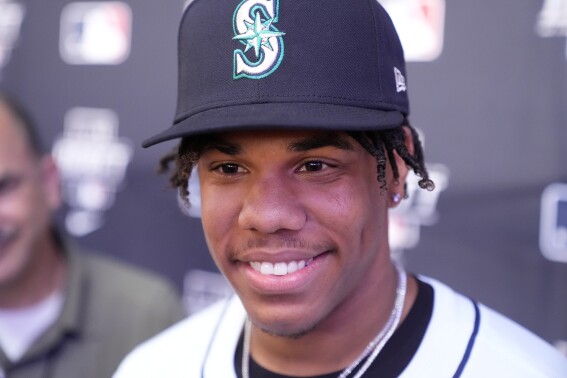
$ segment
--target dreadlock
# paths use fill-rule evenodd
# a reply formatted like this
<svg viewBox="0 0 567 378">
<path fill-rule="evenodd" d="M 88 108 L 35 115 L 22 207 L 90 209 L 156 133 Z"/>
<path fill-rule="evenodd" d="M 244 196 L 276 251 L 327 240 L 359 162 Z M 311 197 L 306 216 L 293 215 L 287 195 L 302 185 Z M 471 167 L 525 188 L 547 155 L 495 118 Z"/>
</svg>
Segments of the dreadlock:
<svg viewBox="0 0 567 378">
<path fill-rule="evenodd" d="M 413 155 L 408 149 L 405 140 L 406 136 L 403 128 L 401 127 L 386 130 L 361 132 L 348 132 L 348 134 L 356 140 L 372 155 L 376 158 L 377 166 L 377 179 L 381 184 L 381 188 L 385 190 L 386 184 L 386 166 L 389 161 L 395 181 L 399 179 L 399 170 L 394 155 L 394 151 L 401 157 L 407 166 L 409 166 L 420 179 L 418 182 L 420 188 L 432 191 L 435 186 L 429 175 L 425 165 L 423 150 L 419 136 L 415 129 L 406 123 L 406 127 L 410 130 L 412 140 L 414 148 Z"/>
<path fill-rule="evenodd" d="M 425 165 L 422 145 L 418 134 L 415 129 L 406 122 L 406 126 L 410 131 L 414 149 L 413 154 L 409 151 L 405 142 L 406 135 L 403 127 L 398 127 L 393 129 L 376 131 L 364 131 L 346 132 L 353 138 L 376 159 L 377 169 L 377 179 L 383 190 L 387 187 L 386 177 L 387 165 L 389 161 L 395 181 L 399 179 L 399 172 L 394 155 L 394 151 L 400 156 L 407 166 L 411 168 L 420 179 L 418 183 L 420 188 L 432 191 L 435 186 L 429 175 Z M 168 171 L 171 164 L 175 163 L 175 169 L 169 180 L 172 187 L 178 189 L 182 198 L 187 198 L 189 193 L 188 186 L 188 181 L 191 173 L 205 147 L 207 147 L 211 139 L 210 135 L 197 135 L 190 138 L 183 138 L 177 147 L 161 158 L 158 171 L 163 173 Z"/>
</svg>

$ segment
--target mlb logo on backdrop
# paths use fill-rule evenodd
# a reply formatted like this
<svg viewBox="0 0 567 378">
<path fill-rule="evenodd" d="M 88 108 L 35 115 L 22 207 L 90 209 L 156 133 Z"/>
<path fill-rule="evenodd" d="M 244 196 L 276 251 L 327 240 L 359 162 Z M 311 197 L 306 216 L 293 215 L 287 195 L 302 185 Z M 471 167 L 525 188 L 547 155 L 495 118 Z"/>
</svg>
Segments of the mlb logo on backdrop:
<svg viewBox="0 0 567 378">
<path fill-rule="evenodd" d="M 60 26 L 60 53 L 63 60 L 69 64 L 115 65 L 124 62 L 129 56 L 131 44 L 131 36 L 132 14 L 131 8 L 126 3 L 110 1 L 112 2 L 77 2 L 69 4 L 62 10 Z"/>
<path fill-rule="evenodd" d="M 11 52 L 19 37 L 20 27 L 24 17 L 25 9 L 21 3 L 17 2 L 0 0 L 0 69 L 7 64 L 11 54 Z"/>
<path fill-rule="evenodd" d="M 103 212 L 110 208 L 114 203 L 115 197 L 125 178 L 127 166 L 131 160 L 132 152 L 130 140 L 119 137 L 119 120 L 117 115 L 112 109 L 76 107 L 69 110 L 65 116 L 63 135 L 57 138 L 53 146 L 53 155 L 57 162 L 61 173 L 64 200 L 71 206 L 66 216 L 65 223 L 68 232 L 75 236 L 84 236 L 103 226 Z"/>
<path fill-rule="evenodd" d="M 537 17 L 535 28 L 536 33 L 542 37 L 567 37 L 567 0 L 545 0 L 542 6 L 542 8 Z M 566 44 L 565 55 L 567 60 L 567 46 Z"/>
<path fill-rule="evenodd" d="M 407 61 L 431 61 L 437 59 L 441 54 L 443 49 L 444 33 L 445 7 L 445 0 L 379 0 L 380 4 L 384 7 L 392 19 L 398 33 L 404 49 L 405 57 Z"/>
</svg>

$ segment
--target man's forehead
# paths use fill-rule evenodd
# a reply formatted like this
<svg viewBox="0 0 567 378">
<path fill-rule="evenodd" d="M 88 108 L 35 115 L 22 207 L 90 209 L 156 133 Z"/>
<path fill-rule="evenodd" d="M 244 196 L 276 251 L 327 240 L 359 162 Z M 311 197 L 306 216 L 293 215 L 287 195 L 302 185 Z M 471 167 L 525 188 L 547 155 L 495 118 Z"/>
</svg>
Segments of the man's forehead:
<svg viewBox="0 0 567 378">
<path fill-rule="evenodd" d="M 33 155 L 30 144 L 24 131 L 9 112 L 0 105 L 0 166 L 4 166 L 9 163 L 22 162 Z"/>
<path fill-rule="evenodd" d="M 0 134 L 7 136 L 11 136 L 12 141 L 17 136 L 24 139 L 26 138 L 26 134 L 20 120 L 14 113 L 10 107 L 0 99 Z"/>
</svg>

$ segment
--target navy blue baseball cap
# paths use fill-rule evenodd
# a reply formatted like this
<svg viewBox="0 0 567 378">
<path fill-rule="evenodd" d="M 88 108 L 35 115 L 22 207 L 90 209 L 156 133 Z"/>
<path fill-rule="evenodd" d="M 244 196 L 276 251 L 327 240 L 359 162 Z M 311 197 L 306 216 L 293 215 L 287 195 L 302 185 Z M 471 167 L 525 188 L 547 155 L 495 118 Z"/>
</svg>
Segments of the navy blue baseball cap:
<svg viewBox="0 0 567 378">
<path fill-rule="evenodd" d="M 287 128 L 353 131 L 376 130 L 399 127 L 409 112 L 404 54 L 397 33 L 389 16 L 377 0 L 194 0 L 186 9 L 180 24 L 178 46 L 178 100 L 174 124 L 166 130 L 144 141 L 142 145 L 146 147 L 171 139 L 206 133 L 236 130 Z"/>
</svg>

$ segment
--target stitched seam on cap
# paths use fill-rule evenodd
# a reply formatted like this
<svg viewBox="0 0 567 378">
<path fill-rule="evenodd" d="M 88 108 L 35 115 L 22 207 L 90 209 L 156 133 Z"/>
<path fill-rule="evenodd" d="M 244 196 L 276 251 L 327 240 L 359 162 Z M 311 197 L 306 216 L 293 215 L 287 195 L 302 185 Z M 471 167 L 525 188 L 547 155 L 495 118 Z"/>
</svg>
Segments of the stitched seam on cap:
<svg viewBox="0 0 567 378">
<path fill-rule="evenodd" d="M 361 102 L 370 104 L 375 103 L 379 104 L 383 103 L 382 101 L 366 100 L 366 99 L 335 96 L 304 95 L 298 94 L 291 95 L 279 95 L 259 96 L 255 96 L 238 99 L 237 103 L 234 99 L 230 99 L 216 100 L 210 101 L 197 106 L 191 107 L 194 109 L 205 107 L 211 104 L 222 103 L 234 102 L 236 104 L 240 104 L 247 103 L 246 100 L 260 100 L 264 99 L 266 100 L 280 98 L 303 98 L 324 99 L 345 100 Z M 391 106 L 393 104 L 387 104 Z"/>
<path fill-rule="evenodd" d="M 228 107 L 236 107 L 241 106 L 252 105 L 271 104 L 270 102 L 260 103 L 256 102 L 254 103 L 238 103 L 230 104 L 208 107 L 203 109 L 185 112 L 180 115 L 175 119 L 175 123 L 177 123 L 201 113 L 208 112 L 206 111 L 213 110 Z M 352 108 L 357 108 L 369 110 L 392 111 L 402 111 L 398 107 L 388 103 L 376 102 L 379 104 L 388 105 L 388 109 L 378 109 L 371 107 L 362 107 L 353 105 L 345 104 L 332 104 L 317 102 L 295 102 L 289 104 L 316 104 L 323 105 L 342 106 Z"/>
<path fill-rule="evenodd" d="M 376 17 L 376 11 L 374 8 L 373 2 L 375 2 L 378 0 L 367 0 L 370 7 L 370 12 L 372 16 L 375 31 L 374 35 L 376 50 L 377 67 L 377 72 L 378 78 L 377 83 L 379 95 L 379 99 L 383 99 L 382 82 L 382 64 L 380 64 L 380 55 L 382 51 L 380 41 L 383 40 L 378 38 L 378 34 L 383 36 L 383 34 L 379 34 L 381 30 L 378 30 L 380 26 L 377 22 Z"/>
</svg>

